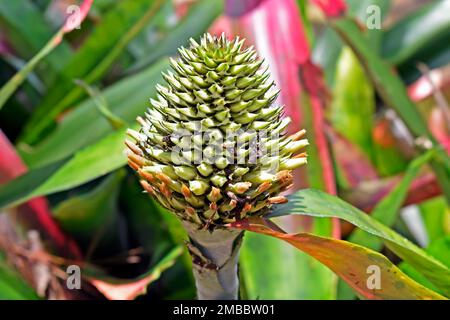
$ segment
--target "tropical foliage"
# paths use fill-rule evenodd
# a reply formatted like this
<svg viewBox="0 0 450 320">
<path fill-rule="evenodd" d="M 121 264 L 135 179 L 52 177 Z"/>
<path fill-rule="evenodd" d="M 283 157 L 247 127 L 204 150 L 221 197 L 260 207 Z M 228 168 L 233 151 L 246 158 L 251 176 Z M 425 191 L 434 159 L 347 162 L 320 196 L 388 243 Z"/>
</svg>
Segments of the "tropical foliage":
<svg viewBox="0 0 450 320">
<path fill-rule="evenodd" d="M 246 230 L 240 253 L 240 297 L 247 299 L 446 299 L 450 297 L 450 166 L 449 150 L 450 110 L 450 0 L 425 1 L 373 0 L 94 0 L 0 0 L 0 64 L 1 72 L 0 107 L 0 299 L 192 299 L 196 297 L 191 258 L 185 247 L 186 233 L 178 218 L 145 193 L 133 169 L 128 168 L 124 142 L 127 129 L 140 130 L 134 119 L 145 113 L 162 89 L 155 86 L 171 76 L 161 74 L 169 68 L 170 58 L 187 53 L 177 48 L 190 46 L 189 38 L 198 39 L 207 32 L 217 36 L 246 38 L 245 46 L 252 46 L 267 65 L 270 76 L 280 90 L 276 105 L 284 105 L 284 113 L 293 120 L 287 128 L 290 134 L 306 129 L 308 164 L 294 171 L 288 202 L 272 200 L 272 208 L 263 216 L 244 215 L 239 219 L 220 222 L 230 230 Z M 256 87 L 267 79 L 263 75 L 239 89 Z M 73 281 L 79 266 L 81 289 Z"/>
</svg>

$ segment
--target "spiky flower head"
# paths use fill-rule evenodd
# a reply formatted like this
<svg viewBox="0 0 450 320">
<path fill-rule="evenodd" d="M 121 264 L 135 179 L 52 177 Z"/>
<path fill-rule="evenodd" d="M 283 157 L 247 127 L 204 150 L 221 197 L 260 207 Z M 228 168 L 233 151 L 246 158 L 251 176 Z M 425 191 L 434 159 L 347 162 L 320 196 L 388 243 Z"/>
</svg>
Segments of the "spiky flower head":
<svg viewBox="0 0 450 320">
<path fill-rule="evenodd" d="M 292 185 L 292 170 L 306 163 L 306 154 L 300 150 L 308 144 L 303 130 L 289 137 L 284 131 L 290 122 L 290 118 L 282 118 L 283 106 L 273 106 L 279 91 L 274 89 L 274 83 L 270 80 L 268 70 L 262 68 L 263 61 L 258 59 L 253 47 L 243 48 L 243 40 L 228 41 L 224 35 L 218 38 L 205 33 L 199 44 L 191 38 L 189 49 L 179 48 L 180 58 L 170 60 L 172 71 L 163 74 L 167 86 L 157 85 L 157 100 L 151 99 L 152 108 L 142 117 L 136 118 L 141 126 L 139 131 L 127 130 L 133 141 L 127 140 L 129 165 L 139 174 L 142 187 L 163 206 L 173 212 L 182 219 L 210 229 L 253 215 L 264 215 L 273 203 L 282 203 L 288 201 L 280 193 Z"/>
</svg>

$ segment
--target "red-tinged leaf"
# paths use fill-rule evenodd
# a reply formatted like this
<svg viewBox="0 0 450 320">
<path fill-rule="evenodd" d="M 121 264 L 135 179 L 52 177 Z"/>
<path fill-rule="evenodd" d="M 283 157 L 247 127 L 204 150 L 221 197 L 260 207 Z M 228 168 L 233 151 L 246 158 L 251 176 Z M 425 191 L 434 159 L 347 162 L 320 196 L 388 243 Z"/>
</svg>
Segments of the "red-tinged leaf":
<svg viewBox="0 0 450 320">
<path fill-rule="evenodd" d="M 362 151 L 340 134 L 331 126 L 326 126 L 326 130 L 330 144 L 332 147 L 334 157 L 338 165 L 341 170 L 346 182 L 348 183 L 349 187 L 354 188 L 362 182 L 365 181 L 378 179 L 378 175 L 376 170 L 367 157 Z"/>
<path fill-rule="evenodd" d="M 329 268 L 345 281 L 358 295 L 366 299 L 388 300 L 395 299 L 434 300 L 444 300 L 446 298 L 426 288 L 412 280 L 393 264 L 384 256 L 376 252 L 361 246 L 345 241 L 322 237 L 311 234 L 304 233 L 294 234 L 287 234 L 271 222 L 261 218 L 241 221 L 232 224 L 231 227 L 237 228 L 263 234 L 280 239 L 290 244 L 318 260 Z M 379 270 L 380 284 L 376 289 L 370 289 L 371 275 L 374 269 Z"/>
<path fill-rule="evenodd" d="M 30 226 L 39 230 L 46 236 L 61 254 L 67 255 L 77 259 L 81 259 L 81 253 L 76 243 L 68 236 L 64 234 L 51 215 L 46 198 L 35 198 L 21 205 L 17 209 L 18 213 L 18 217 Z M 0 185 L 5 183 L 25 173 L 27 168 L 21 159 L 17 154 L 14 148 L 0 129 Z"/>
<path fill-rule="evenodd" d="M 310 60 L 300 65 L 299 79 L 303 89 L 301 92 L 301 107 L 303 119 L 302 120 L 303 126 L 309 133 L 308 137 L 310 144 L 308 149 L 309 159 L 309 163 L 306 168 L 308 185 L 314 188 L 323 190 L 335 196 L 337 192 L 333 164 L 330 154 L 329 145 L 326 138 L 324 109 L 327 102 L 327 93 L 322 75 L 319 68 L 314 65 Z M 331 228 L 331 233 L 334 238 L 340 238 L 340 224 L 338 220 L 333 217 L 331 227 L 324 226 L 326 230 Z M 327 234 L 322 232 L 320 234 Z"/>
<path fill-rule="evenodd" d="M 347 8 L 346 4 L 344 0 L 311 0 L 313 1 L 311 2 L 320 7 L 327 17 L 332 18 L 339 17 L 345 14 Z"/>
<path fill-rule="evenodd" d="M 134 281 L 126 281 L 126 282 L 115 279 L 97 279 L 93 277 L 88 277 L 90 283 L 98 289 L 104 296 L 110 300 L 133 300 L 138 296 L 146 293 L 148 285 L 160 278 L 162 272 L 171 267 L 175 262 L 177 258 L 181 255 L 183 251 L 181 246 L 178 246 L 171 251 L 148 272 L 145 275 Z"/>
</svg>

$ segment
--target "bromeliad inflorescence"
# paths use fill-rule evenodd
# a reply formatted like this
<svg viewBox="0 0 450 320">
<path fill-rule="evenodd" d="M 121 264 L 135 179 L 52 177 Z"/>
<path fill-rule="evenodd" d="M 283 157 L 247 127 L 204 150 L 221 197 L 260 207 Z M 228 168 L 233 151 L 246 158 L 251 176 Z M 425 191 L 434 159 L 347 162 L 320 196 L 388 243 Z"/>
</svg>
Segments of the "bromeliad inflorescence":
<svg viewBox="0 0 450 320">
<path fill-rule="evenodd" d="M 272 105 L 279 91 L 273 89 L 274 85 L 253 48 L 243 49 L 243 40 L 228 41 L 224 35 L 218 38 L 205 34 L 199 44 L 192 38 L 190 49 L 179 49 L 181 57 L 170 61 L 173 70 L 163 74 L 167 86 L 157 85 L 158 97 L 151 101 L 152 108 L 144 116 L 137 119 L 141 126 L 140 132 L 129 130 L 128 135 L 135 141 L 127 141 L 129 165 L 138 172 L 143 188 L 161 204 L 181 218 L 203 227 L 214 228 L 247 216 L 264 214 L 271 204 L 285 202 L 285 198 L 277 195 L 291 186 L 292 180 L 291 170 L 306 163 L 306 154 L 299 151 L 307 144 L 307 140 L 302 138 L 304 130 L 288 137 L 284 132 L 291 119 L 282 117 L 283 107 Z"/>
</svg>

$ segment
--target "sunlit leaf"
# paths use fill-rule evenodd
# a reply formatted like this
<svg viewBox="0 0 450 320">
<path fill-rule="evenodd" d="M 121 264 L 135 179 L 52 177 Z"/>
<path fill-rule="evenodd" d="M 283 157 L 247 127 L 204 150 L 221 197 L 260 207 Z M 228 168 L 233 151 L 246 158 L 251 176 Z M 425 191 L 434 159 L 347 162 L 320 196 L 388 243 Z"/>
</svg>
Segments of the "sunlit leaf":
<svg viewBox="0 0 450 320">
<path fill-rule="evenodd" d="M 342 200 L 318 190 L 310 189 L 306 189 L 297 192 L 291 196 L 287 204 L 277 206 L 267 217 L 275 217 L 292 214 L 309 215 L 319 217 L 337 217 L 351 223 L 365 231 L 382 239 L 387 246 L 400 257 L 426 276 L 431 282 L 444 291 L 446 295 L 450 295 L 450 269 L 445 266 L 408 240 L 363 212 Z"/>
<path fill-rule="evenodd" d="M 306 233 L 292 234 L 287 234 L 260 219 L 260 221 L 254 222 L 246 220 L 235 223 L 231 226 L 267 235 L 283 240 L 315 258 L 334 272 L 347 283 L 362 297 L 368 299 L 445 299 L 445 298 L 413 281 L 404 274 L 384 256 L 376 252 L 361 246 L 345 241 L 322 237 Z M 380 283 L 378 285 L 372 278 L 378 275 Z M 279 263 L 283 263 L 284 256 L 279 256 Z"/>
</svg>

